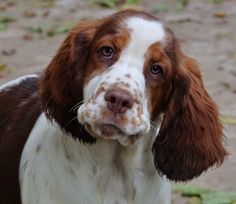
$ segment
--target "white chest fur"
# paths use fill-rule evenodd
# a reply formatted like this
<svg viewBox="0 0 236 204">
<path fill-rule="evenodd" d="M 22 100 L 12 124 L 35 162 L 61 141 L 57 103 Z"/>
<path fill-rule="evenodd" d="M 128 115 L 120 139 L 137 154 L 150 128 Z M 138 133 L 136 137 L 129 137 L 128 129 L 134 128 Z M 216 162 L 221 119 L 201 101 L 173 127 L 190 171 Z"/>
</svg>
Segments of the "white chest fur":
<svg viewBox="0 0 236 204">
<path fill-rule="evenodd" d="M 42 113 L 38 120 L 24 148 L 20 165 L 20 182 L 21 188 L 22 204 L 44 204 L 48 203 L 53 204 L 155 204 L 170 204 L 170 183 L 164 179 L 160 178 L 153 165 L 153 158 L 151 152 L 151 143 L 153 139 L 149 136 L 145 136 L 139 140 L 135 146 L 123 147 L 115 141 L 110 141 L 100 140 L 94 145 L 88 145 L 82 144 L 63 134 L 59 129 L 56 124 L 50 124 Z"/>
</svg>

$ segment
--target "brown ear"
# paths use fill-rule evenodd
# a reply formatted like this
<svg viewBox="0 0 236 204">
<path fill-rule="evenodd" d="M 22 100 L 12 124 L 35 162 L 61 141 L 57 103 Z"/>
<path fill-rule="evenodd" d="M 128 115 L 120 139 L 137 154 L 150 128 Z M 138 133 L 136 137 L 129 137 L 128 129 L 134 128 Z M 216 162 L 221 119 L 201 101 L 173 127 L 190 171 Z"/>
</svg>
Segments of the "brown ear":
<svg viewBox="0 0 236 204">
<path fill-rule="evenodd" d="M 222 144 L 223 137 L 222 130 L 222 126 L 218 119 L 218 112 L 217 107 L 204 88 L 199 69 L 194 60 L 191 59 L 181 54 L 179 66 L 175 74 L 172 84 L 173 89 L 173 94 L 166 112 L 165 113 L 161 127 L 153 146 L 154 162 L 156 167 L 161 174 L 166 175 L 168 179 L 176 181 L 186 181 L 198 176 L 210 167 L 214 165 L 218 165 L 222 163 L 226 154 L 227 154 Z"/>
<path fill-rule="evenodd" d="M 62 130 L 70 134 L 75 138 L 78 138 L 80 141 L 92 143 L 96 140 L 86 133 L 77 119 L 77 113 L 72 109 L 77 105 L 83 101 L 83 81 L 87 60 L 90 45 L 96 32 L 97 26 L 102 22 L 92 21 L 94 22 L 79 23 L 70 31 L 67 37 L 59 49 L 57 53 L 48 66 L 42 76 L 41 85 L 41 98 L 42 108 L 46 115 L 50 120 L 54 120 L 61 126 Z"/>
</svg>

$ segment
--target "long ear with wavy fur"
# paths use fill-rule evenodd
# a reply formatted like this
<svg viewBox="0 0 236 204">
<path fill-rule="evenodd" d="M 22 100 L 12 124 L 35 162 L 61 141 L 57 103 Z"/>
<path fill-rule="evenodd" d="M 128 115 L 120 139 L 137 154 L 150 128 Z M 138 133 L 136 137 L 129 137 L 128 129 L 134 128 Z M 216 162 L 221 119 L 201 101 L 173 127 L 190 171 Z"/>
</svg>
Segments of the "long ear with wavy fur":
<svg viewBox="0 0 236 204">
<path fill-rule="evenodd" d="M 98 25 L 102 23 L 100 19 L 99 21 L 86 22 L 77 24 L 69 33 L 67 37 L 59 49 L 57 53 L 48 66 L 42 76 L 41 85 L 41 98 L 42 108 L 46 115 L 50 120 L 54 120 L 61 126 L 62 130 L 83 142 L 94 143 L 96 139 L 86 133 L 77 119 L 77 113 L 72 109 L 83 100 L 83 80 L 85 71 L 87 64 L 87 59 L 90 45 L 94 37 Z"/>
<path fill-rule="evenodd" d="M 222 144 L 223 137 L 222 130 L 222 126 L 218 119 L 218 111 L 215 104 L 206 91 L 204 87 L 199 69 L 195 61 L 181 53 L 178 57 L 178 66 L 173 77 L 172 86 L 174 90 L 167 109 L 165 113 L 161 127 L 153 146 L 154 162 L 156 167 L 161 174 L 166 175 L 168 179 L 176 181 L 186 181 L 198 176 L 212 166 L 217 165 L 222 163 L 227 152 L 225 150 Z"/>
</svg>

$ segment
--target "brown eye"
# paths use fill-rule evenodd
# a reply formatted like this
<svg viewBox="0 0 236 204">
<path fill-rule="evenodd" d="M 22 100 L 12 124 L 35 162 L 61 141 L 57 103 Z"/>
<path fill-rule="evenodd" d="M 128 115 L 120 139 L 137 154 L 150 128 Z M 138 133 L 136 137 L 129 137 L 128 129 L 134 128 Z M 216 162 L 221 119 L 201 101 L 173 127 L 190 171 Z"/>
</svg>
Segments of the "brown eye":
<svg viewBox="0 0 236 204">
<path fill-rule="evenodd" d="M 108 46 L 103 46 L 105 47 L 101 47 L 100 51 L 101 51 L 102 56 L 106 58 L 112 58 L 114 54 L 114 52 L 113 48 L 112 48 Z"/>
<path fill-rule="evenodd" d="M 151 75 L 156 78 L 157 77 L 162 75 L 163 74 L 163 70 L 161 65 L 157 64 L 153 64 L 152 66 L 151 64 L 150 71 Z"/>
</svg>

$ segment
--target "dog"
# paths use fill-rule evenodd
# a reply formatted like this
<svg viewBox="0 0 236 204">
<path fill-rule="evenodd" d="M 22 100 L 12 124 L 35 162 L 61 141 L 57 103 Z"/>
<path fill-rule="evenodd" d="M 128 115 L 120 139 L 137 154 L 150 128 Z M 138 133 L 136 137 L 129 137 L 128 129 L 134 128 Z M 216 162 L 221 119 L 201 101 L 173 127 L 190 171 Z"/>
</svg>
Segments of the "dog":
<svg viewBox="0 0 236 204">
<path fill-rule="evenodd" d="M 205 89 L 197 63 L 181 51 L 178 41 L 171 30 L 155 17 L 142 11 L 126 10 L 101 19 L 81 22 L 74 26 L 41 76 L 33 75 L 25 76 L 0 86 L 0 203 L 11 204 L 142 204 L 171 204 L 171 188 L 170 181 L 188 181 L 199 176 L 210 167 L 221 164 L 227 154 L 223 142 L 222 126 L 218 119 L 218 108 Z"/>
</svg>

